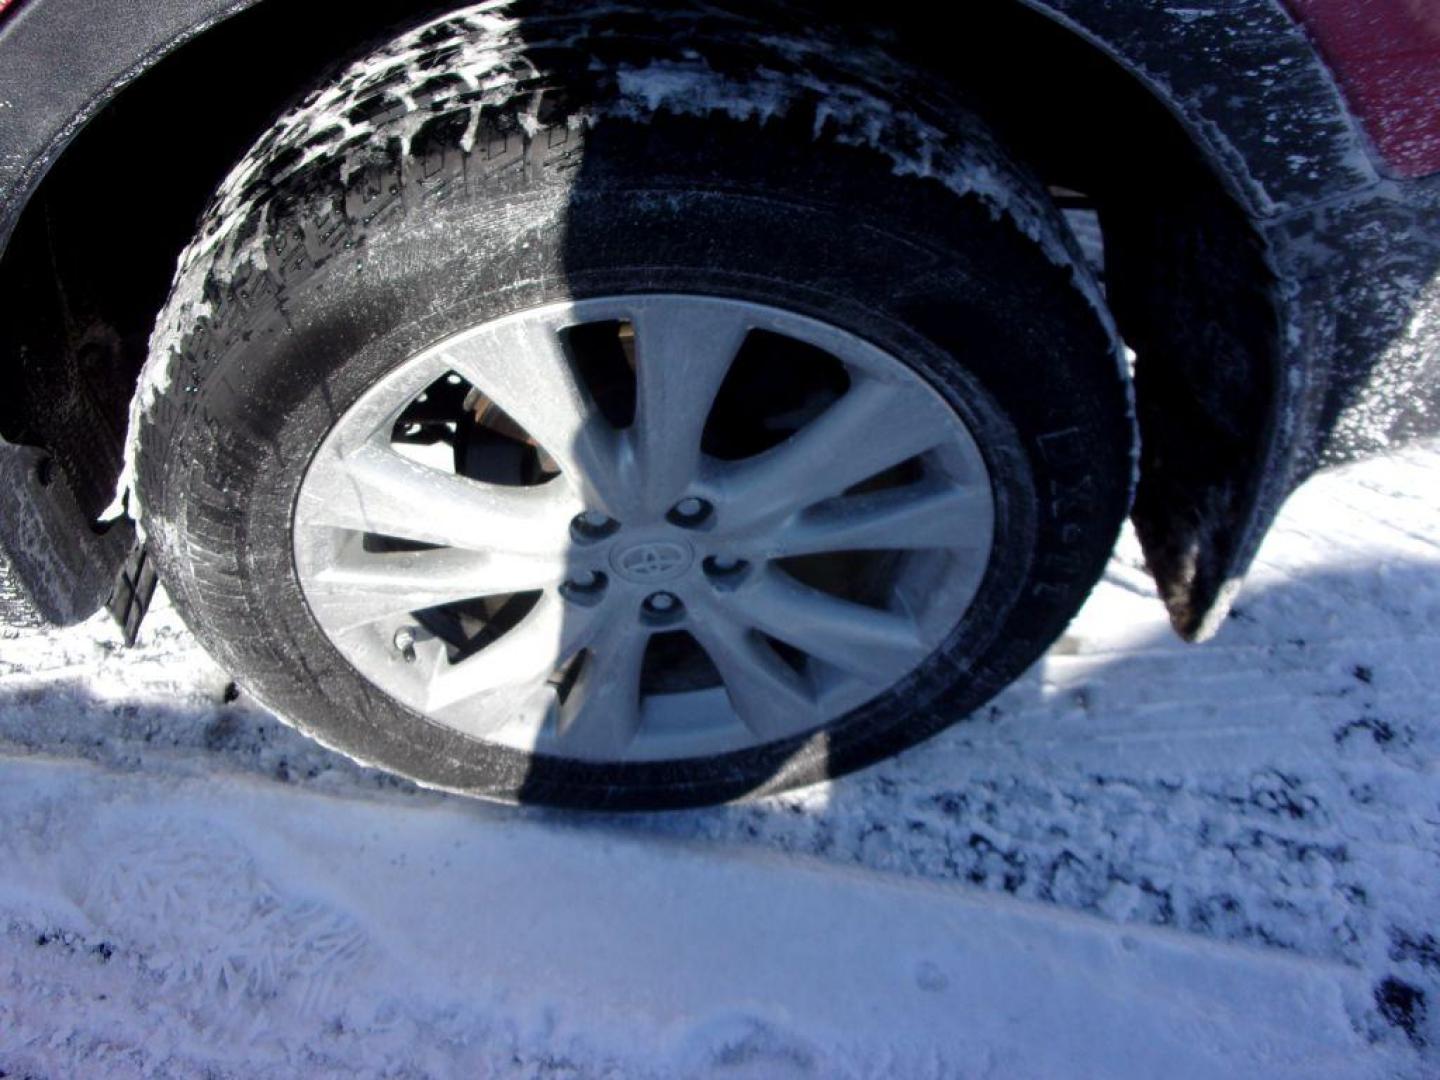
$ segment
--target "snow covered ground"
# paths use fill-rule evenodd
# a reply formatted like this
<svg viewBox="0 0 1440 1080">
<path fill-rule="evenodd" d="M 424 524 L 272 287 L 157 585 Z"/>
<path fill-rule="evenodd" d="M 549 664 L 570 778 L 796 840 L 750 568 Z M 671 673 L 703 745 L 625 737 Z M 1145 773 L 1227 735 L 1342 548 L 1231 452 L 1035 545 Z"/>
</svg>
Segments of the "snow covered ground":
<svg viewBox="0 0 1440 1080">
<path fill-rule="evenodd" d="M 1316 478 L 1291 501 L 1234 615 L 1215 642 L 1195 649 L 1172 639 L 1129 539 L 1088 607 L 1048 658 L 979 716 L 901 758 L 836 783 L 757 803 L 659 817 L 589 817 L 500 808 L 434 795 L 350 764 L 300 738 L 234 690 L 167 610 L 154 611 L 139 648 L 124 651 L 103 619 L 75 629 L 0 637 L 0 1076 L 214 1076 L 714 1076 L 718 1077 L 1433 1076 L 1440 1072 L 1440 446 L 1430 446 Z"/>
</svg>

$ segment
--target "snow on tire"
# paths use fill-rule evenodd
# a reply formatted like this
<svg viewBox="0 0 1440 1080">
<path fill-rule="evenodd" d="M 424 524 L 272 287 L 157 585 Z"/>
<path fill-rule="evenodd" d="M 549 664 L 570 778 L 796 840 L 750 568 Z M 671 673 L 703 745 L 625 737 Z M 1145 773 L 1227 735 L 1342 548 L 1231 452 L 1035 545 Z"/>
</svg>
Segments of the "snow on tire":
<svg viewBox="0 0 1440 1080">
<path fill-rule="evenodd" d="M 435 787 L 504 800 L 602 807 L 661 807 L 711 802 L 816 781 L 898 751 L 961 718 L 1022 672 L 1060 632 L 1099 576 L 1128 503 L 1132 443 L 1126 380 L 1099 292 L 1044 191 L 960 105 L 908 99 L 915 77 L 863 43 L 821 40 L 682 5 L 639 26 L 573 7 L 519 26 L 480 6 L 416 28 L 362 58 L 275 123 L 219 191 L 159 319 L 132 424 L 132 463 L 144 527 L 170 593 L 203 642 L 260 699 L 325 744 Z"/>
</svg>

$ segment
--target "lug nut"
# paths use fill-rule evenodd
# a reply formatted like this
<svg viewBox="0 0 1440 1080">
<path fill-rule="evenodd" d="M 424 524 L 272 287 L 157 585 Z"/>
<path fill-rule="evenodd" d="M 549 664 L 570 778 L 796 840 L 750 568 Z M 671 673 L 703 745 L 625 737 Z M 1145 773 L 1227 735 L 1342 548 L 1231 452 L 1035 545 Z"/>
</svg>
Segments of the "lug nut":
<svg viewBox="0 0 1440 1080">
<path fill-rule="evenodd" d="M 666 592 L 657 592 L 647 597 L 644 607 L 650 612 L 656 614 L 669 614 L 679 609 L 680 601 L 673 594 Z"/>
<path fill-rule="evenodd" d="M 602 600 L 607 582 L 606 574 L 591 570 L 579 570 L 561 585 L 560 592 L 565 599 L 583 606 L 591 606 Z"/>
<path fill-rule="evenodd" d="M 694 527 L 703 521 L 710 515 L 712 508 L 708 502 L 698 497 L 685 497 L 675 504 L 667 515 L 667 519 L 673 524 L 685 527 Z"/>
<path fill-rule="evenodd" d="M 726 579 L 733 582 L 748 565 L 744 559 L 731 556 L 710 556 L 703 561 L 702 566 L 705 573 L 715 579 Z"/>
<path fill-rule="evenodd" d="M 573 536 L 582 541 L 594 541 L 610 536 L 619 528 L 619 523 L 602 512 L 590 510 L 577 515 L 571 523 L 571 531 Z"/>
</svg>

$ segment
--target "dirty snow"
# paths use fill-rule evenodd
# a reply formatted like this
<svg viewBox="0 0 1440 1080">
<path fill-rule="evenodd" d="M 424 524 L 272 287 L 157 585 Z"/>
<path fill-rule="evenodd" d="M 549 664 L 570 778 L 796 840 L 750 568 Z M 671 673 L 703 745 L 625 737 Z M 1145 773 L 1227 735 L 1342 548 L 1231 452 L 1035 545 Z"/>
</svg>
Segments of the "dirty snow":
<svg viewBox="0 0 1440 1080">
<path fill-rule="evenodd" d="M 0 643 L 0 1073 L 11 1076 L 718 1076 L 1105 1076 L 1424 1077 L 1440 1070 L 1440 502 L 1435 444 L 1316 478 L 1290 502 L 1231 618 L 1214 642 L 1196 649 L 1173 641 L 1128 537 L 1092 601 L 1049 657 L 978 717 L 898 759 L 834 783 L 752 804 L 652 817 L 590 817 L 505 809 L 419 791 L 315 747 L 234 691 L 167 609 L 156 612 L 132 652 L 101 619 L 68 631 L 12 631 Z"/>
</svg>

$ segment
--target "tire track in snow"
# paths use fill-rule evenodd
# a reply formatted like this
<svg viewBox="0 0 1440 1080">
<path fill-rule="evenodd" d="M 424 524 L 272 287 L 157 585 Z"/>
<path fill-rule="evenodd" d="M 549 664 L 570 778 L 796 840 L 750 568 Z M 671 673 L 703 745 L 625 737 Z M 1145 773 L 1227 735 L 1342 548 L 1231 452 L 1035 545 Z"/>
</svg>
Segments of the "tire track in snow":
<svg viewBox="0 0 1440 1080">
<path fill-rule="evenodd" d="M 1124 544 L 1094 599 L 1048 659 L 976 717 L 901 758 L 832 784 L 750 804 L 645 818 L 569 818 L 540 811 L 495 811 L 504 818 L 607 837 L 660 835 L 718 853 L 765 853 L 1002 893 L 1127 924 L 1169 927 L 1201 939 L 1248 943 L 1351 966 L 1373 991 L 1353 1006 L 1350 1019 L 1367 1037 L 1431 1048 L 1440 1041 L 1440 888 L 1440 718 L 1440 560 L 1431 537 L 1440 535 L 1440 507 L 1432 491 L 1440 450 L 1430 446 L 1318 477 L 1295 497 L 1263 551 L 1248 589 L 1219 639 L 1198 649 L 1172 642 L 1157 603 L 1138 593 L 1138 552 Z M 227 678 L 202 656 L 172 614 L 161 610 L 137 652 L 120 651 L 101 621 L 68 631 L 13 631 L 0 648 L 0 755 L 90 760 L 108 769 L 184 777 L 256 776 L 334 796 L 430 807 L 448 801 L 350 763 L 309 743 L 244 699 L 225 704 Z"/>
</svg>

